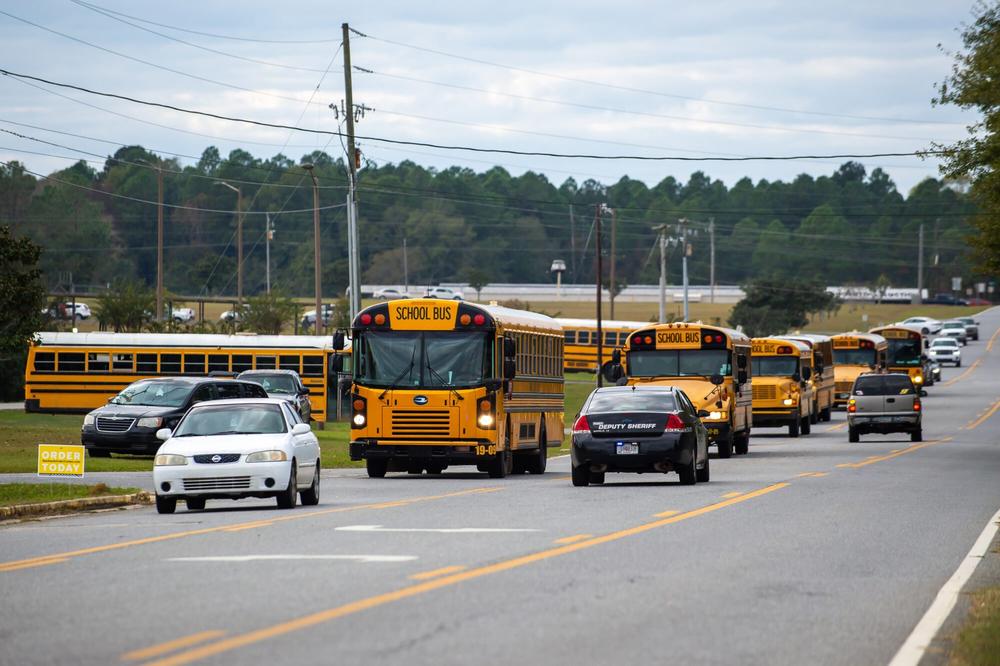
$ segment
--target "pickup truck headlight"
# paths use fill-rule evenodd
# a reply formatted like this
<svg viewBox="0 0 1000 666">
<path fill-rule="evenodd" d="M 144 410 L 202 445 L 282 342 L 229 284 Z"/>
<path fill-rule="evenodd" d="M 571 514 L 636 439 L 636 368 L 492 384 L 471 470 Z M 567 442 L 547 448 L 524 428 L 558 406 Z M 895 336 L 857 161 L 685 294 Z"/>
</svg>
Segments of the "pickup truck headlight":
<svg viewBox="0 0 1000 666">
<path fill-rule="evenodd" d="M 159 417 L 147 417 L 138 419 L 137 424 L 135 424 L 139 427 L 154 428 L 159 428 L 163 423 L 163 419 Z"/>
<path fill-rule="evenodd" d="M 154 466 L 178 466 L 187 464 L 187 459 L 184 455 L 168 454 L 158 454 L 154 459 Z"/>
<path fill-rule="evenodd" d="M 271 462 L 282 462 L 287 460 L 287 457 L 284 451 L 278 450 L 269 450 L 267 451 L 262 451 L 249 454 L 246 459 L 246 463 Z"/>
</svg>

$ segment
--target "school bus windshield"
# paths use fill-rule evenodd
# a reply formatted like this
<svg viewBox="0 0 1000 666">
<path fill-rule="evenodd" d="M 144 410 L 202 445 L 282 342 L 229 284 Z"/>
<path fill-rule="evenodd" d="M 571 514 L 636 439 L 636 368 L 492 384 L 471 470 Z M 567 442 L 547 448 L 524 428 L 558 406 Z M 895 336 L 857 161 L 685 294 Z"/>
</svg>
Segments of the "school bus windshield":
<svg viewBox="0 0 1000 666">
<path fill-rule="evenodd" d="M 656 350 L 654 351 L 631 351 L 628 356 L 628 365 L 629 375 L 635 377 L 650 377 L 711 376 L 717 374 L 725 376 L 731 374 L 730 355 L 729 350 Z"/>
<path fill-rule="evenodd" d="M 490 373 L 490 348 L 486 332 L 367 331 L 361 334 L 357 343 L 359 361 L 355 379 L 360 384 L 383 387 L 396 386 L 402 388 L 467 387 L 481 384 Z"/>
<path fill-rule="evenodd" d="M 891 366 L 919 366 L 921 363 L 921 354 L 920 339 L 888 339 L 888 364 Z"/>
<path fill-rule="evenodd" d="M 875 353 L 875 349 L 835 349 L 833 353 L 835 365 L 861 365 L 865 366 L 874 365 L 876 361 Z"/>
<path fill-rule="evenodd" d="M 771 376 L 790 377 L 799 370 L 799 358 L 793 356 L 753 357 L 753 371 L 755 376 Z"/>
</svg>

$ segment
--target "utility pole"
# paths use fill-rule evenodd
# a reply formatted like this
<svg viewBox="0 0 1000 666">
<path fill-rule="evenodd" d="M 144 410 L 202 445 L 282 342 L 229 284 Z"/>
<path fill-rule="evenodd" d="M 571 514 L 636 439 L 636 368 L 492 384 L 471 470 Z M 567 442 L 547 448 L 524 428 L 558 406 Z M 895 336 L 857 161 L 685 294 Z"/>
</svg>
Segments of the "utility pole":
<svg viewBox="0 0 1000 666">
<path fill-rule="evenodd" d="M 162 165 L 158 160 L 156 165 L 157 173 L 158 195 L 157 222 L 157 275 L 156 298 L 156 321 L 162 321 L 164 316 L 163 309 L 164 289 L 163 270 L 163 256 L 164 234 L 163 228 L 164 208 L 164 183 Z"/>
<path fill-rule="evenodd" d="M 715 304 L 715 287 L 716 283 L 715 276 L 715 236 L 714 217 L 709 220 L 708 230 L 710 245 L 710 303 Z"/>
<path fill-rule="evenodd" d="M 611 238 L 610 263 L 609 272 L 609 319 L 615 320 L 615 313 L 614 304 L 616 287 L 615 278 L 616 259 L 615 255 L 616 251 L 616 211 L 612 208 L 607 208 L 605 205 L 605 210 L 609 211 L 612 217 Z"/>
<path fill-rule="evenodd" d="M 237 252 L 238 256 L 237 275 L 237 307 L 236 311 L 238 316 L 242 316 L 243 276 L 243 240 L 242 229 L 243 225 L 242 198 L 241 187 L 235 187 L 224 181 L 219 181 L 219 184 L 224 186 L 237 193 L 237 208 L 236 212 L 237 220 Z"/>
<path fill-rule="evenodd" d="M 934 251 L 933 252 L 933 269 L 931 278 L 929 282 L 931 292 L 936 293 L 945 291 L 942 284 L 940 267 L 939 234 L 939 227 L 940 219 L 936 218 L 934 223 L 933 234 Z"/>
<path fill-rule="evenodd" d="M 274 230 L 269 213 L 266 213 L 266 220 L 265 248 L 266 252 L 266 292 L 269 296 L 271 292 L 270 258 L 270 243 L 273 238 L 273 234 Z"/>
<path fill-rule="evenodd" d="M 314 238 L 314 283 L 315 305 L 315 320 L 314 333 L 319 336 L 323 326 L 321 286 L 321 269 L 319 200 L 318 181 L 314 172 L 314 164 L 304 164 L 303 168 L 307 170 L 311 178 L 313 187 L 313 216 Z"/>
<path fill-rule="evenodd" d="M 359 253 L 357 227 L 357 194 L 356 183 L 358 154 L 355 143 L 354 112 L 352 81 L 352 70 L 350 48 L 350 31 L 349 24 L 345 22 L 342 26 L 346 110 L 348 162 L 349 174 L 348 228 L 350 257 L 349 262 L 350 284 L 350 314 L 352 321 L 360 309 Z"/>
<path fill-rule="evenodd" d="M 664 224 L 653 228 L 658 232 L 658 241 L 660 257 L 659 296 L 659 306 L 658 323 L 666 323 L 666 273 L 667 265 L 666 261 L 667 239 L 667 226 Z"/>
<path fill-rule="evenodd" d="M 917 288 L 917 295 L 916 304 L 922 304 L 923 300 L 922 294 L 923 290 L 923 272 L 924 268 L 923 264 L 924 254 L 924 225 L 922 222 L 919 227 L 918 244 L 918 265 Z"/>
<path fill-rule="evenodd" d="M 602 205 L 598 203 L 595 207 L 595 230 L 596 234 L 595 257 L 596 306 L 597 363 L 597 387 L 600 388 L 603 384 L 602 380 L 601 367 L 603 363 L 603 338 L 602 315 L 602 280 L 603 266 L 601 254 L 602 245 L 601 240 L 601 221 Z"/>
<path fill-rule="evenodd" d="M 571 258 L 571 263 L 572 279 L 575 284 L 576 281 L 576 249 L 574 208 L 571 202 L 569 205 L 570 228 Z"/>
<path fill-rule="evenodd" d="M 408 267 L 407 244 L 407 239 L 404 235 L 403 242 L 403 259 L 404 281 L 404 294 L 408 292 Z"/>
</svg>

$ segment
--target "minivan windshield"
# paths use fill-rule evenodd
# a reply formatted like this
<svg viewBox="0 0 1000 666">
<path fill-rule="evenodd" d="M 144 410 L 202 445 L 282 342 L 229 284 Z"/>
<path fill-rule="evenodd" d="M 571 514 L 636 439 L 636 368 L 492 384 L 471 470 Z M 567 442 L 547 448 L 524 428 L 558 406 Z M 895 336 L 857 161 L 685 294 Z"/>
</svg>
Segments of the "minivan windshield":
<svg viewBox="0 0 1000 666">
<path fill-rule="evenodd" d="M 396 386 L 402 388 L 470 387 L 480 384 L 492 374 L 492 344 L 488 333 L 480 331 L 366 331 L 360 335 L 356 343 L 358 364 L 355 379 L 359 384 L 382 387 Z"/>
<path fill-rule="evenodd" d="M 286 424 L 278 405 L 270 404 L 251 404 L 237 405 L 231 404 L 199 407 L 189 412 L 172 435 L 174 437 L 190 437 L 235 434 L 276 434 L 286 432 Z"/>
<path fill-rule="evenodd" d="M 191 383 L 167 380 L 155 380 L 153 381 L 142 381 L 131 384 L 110 400 L 110 404 L 121 405 L 146 406 L 179 407 L 185 404 L 194 387 Z"/>
</svg>

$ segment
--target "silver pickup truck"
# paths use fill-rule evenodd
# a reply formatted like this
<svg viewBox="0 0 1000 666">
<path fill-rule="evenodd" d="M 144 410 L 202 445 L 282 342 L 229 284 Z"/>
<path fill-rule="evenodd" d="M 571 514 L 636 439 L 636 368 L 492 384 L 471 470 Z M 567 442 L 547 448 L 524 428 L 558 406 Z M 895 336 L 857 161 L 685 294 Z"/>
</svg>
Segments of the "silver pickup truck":
<svg viewBox="0 0 1000 666">
<path fill-rule="evenodd" d="M 883 434 L 898 432 L 909 432 L 913 442 L 922 441 L 922 407 L 919 392 L 907 374 L 885 374 L 867 373 L 861 375 L 855 380 L 847 406 L 848 434 L 849 442 L 859 442 L 862 434 L 878 433 Z"/>
</svg>

